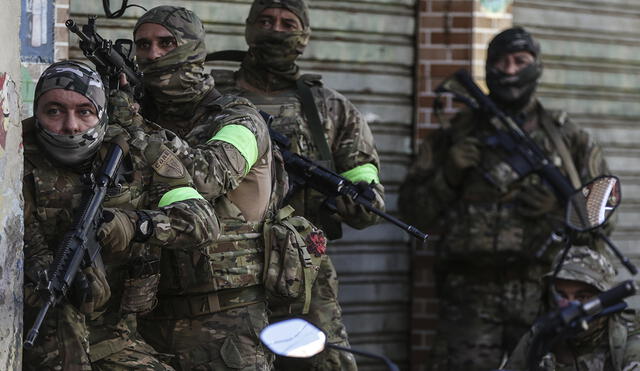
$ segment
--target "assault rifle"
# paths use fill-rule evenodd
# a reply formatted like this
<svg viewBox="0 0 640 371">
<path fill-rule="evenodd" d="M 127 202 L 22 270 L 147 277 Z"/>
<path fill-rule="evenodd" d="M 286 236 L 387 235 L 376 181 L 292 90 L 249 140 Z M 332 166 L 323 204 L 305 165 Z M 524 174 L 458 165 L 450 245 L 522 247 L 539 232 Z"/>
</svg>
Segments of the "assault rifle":
<svg viewBox="0 0 640 371">
<path fill-rule="evenodd" d="M 65 22 L 66 27 L 80 38 L 79 46 L 82 50 L 84 55 L 94 64 L 103 81 L 108 91 L 111 89 L 118 89 L 120 74 L 124 73 L 128 82 L 130 87 L 132 87 L 135 99 L 139 102 L 143 95 L 142 73 L 134 59 L 135 55 L 135 48 L 132 40 L 124 39 L 117 39 L 114 44 L 111 40 L 104 39 L 97 33 L 95 21 L 96 17 L 92 16 L 88 18 L 88 24 L 82 26 L 82 31 L 78 26 L 71 18 Z"/>
<path fill-rule="evenodd" d="M 93 266 L 104 269 L 100 253 L 101 247 L 96 237 L 97 230 L 102 221 L 102 204 L 108 188 L 113 181 L 126 151 L 126 143 L 120 144 L 113 143 L 97 175 L 90 173 L 84 176 L 83 180 L 87 187 L 80 206 L 75 215 L 74 223 L 64 237 L 55 252 L 53 261 L 49 269 L 39 273 L 37 290 L 44 302 L 24 343 L 25 348 L 29 348 L 33 346 L 38 336 L 40 328 L 49 310 L 57 305 L 67 294 L 79 270 L 86 267 Z"/>
<path fill-rule="evenodd" d="M 338 196 L 345 196 L 350 198 L 356 203 L 362 206 L 367 210 L 394 224 L 413 236 L 422 241 L 427 239 L 428 235 L 422 232 L 415 227 L 407 224 L 400 220 L 374 207 L 372 204 L 375 200 L 375 194 L 371 185 L 364 187 L 353 183 L 342 176 L 315 163 L 311 160 L 298 154 L 294 153 L 289 150 L 290 142 L 288 138 L 282 134 L 270 128 L 270 135 L 273 142 L 279 147 L 285 162 L 285 168 L 289 175 L 292 189 L 289 193 L 294 192 L 296 188 L 305 185 L 310 187 L 330 198 L 334 198 Z"/>
<path fill-rule="evenodd" d="M 502 112 L 495 104 L 475 83 L 472 78 L 466 70 L 459 70 L 450 78 L 446 80 L 436 89 L 435 93 L 452 93 L 455 99 L 484 114 L 496 131 L 496 135 L 491 144 L 501 148 L 509 155 L 506 161 L 519 176 L 524 176 L 531 173 L 538 173 L 552 188 L 558 197 L 561 204 L 565 204 L 575 190 L 573 185 L 547 157 L 544 152 L 520 127 L 515 119 Z"/>
</svg>

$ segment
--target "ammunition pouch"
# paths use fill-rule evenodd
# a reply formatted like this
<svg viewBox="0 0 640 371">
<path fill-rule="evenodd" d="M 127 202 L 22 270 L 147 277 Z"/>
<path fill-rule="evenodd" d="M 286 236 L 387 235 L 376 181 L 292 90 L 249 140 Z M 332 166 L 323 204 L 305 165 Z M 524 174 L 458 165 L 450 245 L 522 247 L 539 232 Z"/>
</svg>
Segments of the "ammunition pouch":
<svg viewBox="0 0 640 371">
<path fill-rule="evenodd" d="M 266 221 L 264 226 L 265 256 L 266 267 L 263 279 L 269 304 L 275 307 L 286 306 L 290 310 L 301 311 L 295 314 L 308 314 L 311 298 L 311 288 L 317 276 L 321 259 L 326 250 L 326 239 L 322 231 L 317 228 L 306 219 L 299 216 L 293 216 L 294 209 L 290 206 L 286 206 L 278 211 L 275 217 Z"/>
<path fill-rule="evenodd" d="M 139 257 L 133 261 L 130 265 L 128 277 L 124 282 L 123 292 L 120 307 L 121 313 L 129 313 L 146 314 L 153 310 L 157 303 L 157 297 L 158 287 L 160 280 L 160 263 L 159 259 L 151 257 Z"/>
</svg>

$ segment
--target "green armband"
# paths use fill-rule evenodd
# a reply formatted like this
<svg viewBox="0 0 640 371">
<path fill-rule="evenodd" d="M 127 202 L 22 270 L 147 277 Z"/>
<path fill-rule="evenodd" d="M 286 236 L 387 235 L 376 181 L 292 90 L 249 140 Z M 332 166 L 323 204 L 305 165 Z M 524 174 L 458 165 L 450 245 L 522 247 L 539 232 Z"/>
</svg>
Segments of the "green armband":
<svg viewBox="0 0 640 371">
<path fill-rule="evenodd" d="M 256 163 L 258 156 L 258 145 L 254 134 L 247 128 L 241 125 L 227 125 L 220 129 L 207 143 L 214 141 L 222 141 L 230 144 L 238 150 L 247 162 L 245 169 L 245 175 L 248 173 L 252 166 Z"/>
<path fill-rule="evenodd" d="M 341 175 L 353 183 L 363 182 L 370 183 L 372 182 L 380 184 L 378 173 L 378 170 L 374 164 L 368 163 L 367 164 L 361 165 L 340 174 Z"/>
<path fill-rule="evenodd" d="M 173 189 L 164 194 L 158 203 L 158 207 L 164 207 L 176 202 L 178 202 L 190 199 L 204 199 L 204 197 L 195 189 L 191 187 L 181 187 L 179 188 Z"/>
</svg>

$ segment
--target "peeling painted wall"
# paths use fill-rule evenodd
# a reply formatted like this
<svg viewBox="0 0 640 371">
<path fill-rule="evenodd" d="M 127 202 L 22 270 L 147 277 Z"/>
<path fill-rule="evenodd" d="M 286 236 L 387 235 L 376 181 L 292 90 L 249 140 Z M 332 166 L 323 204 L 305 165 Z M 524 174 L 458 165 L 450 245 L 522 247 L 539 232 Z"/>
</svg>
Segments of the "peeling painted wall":
<svg viewBox="0 0 640 371">
<path fill-rule="evenodd" d="M 0 12 L 0 23 L 4 26 L 0 29 L 3 51 L 0 55 L 0 370 L 21 370 L 22 316 L 22 269 L 23 265 L 22 248 L 22 238 L 23 226 L 21 188 L 22 170 L 22 149 L 20 115 L 20 102 L 19 87 L 16 82 L 20 82 L 20 41 L 18 37 L 20 17 L 20 2 L 11 1 L 4 4 L 3 12 Z"/>
</svg>

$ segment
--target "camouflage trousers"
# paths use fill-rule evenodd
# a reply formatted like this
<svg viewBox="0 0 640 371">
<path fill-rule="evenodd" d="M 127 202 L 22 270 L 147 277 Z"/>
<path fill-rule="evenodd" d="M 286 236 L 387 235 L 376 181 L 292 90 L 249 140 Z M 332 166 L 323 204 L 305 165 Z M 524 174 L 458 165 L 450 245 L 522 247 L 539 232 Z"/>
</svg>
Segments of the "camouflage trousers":
<svg viewBox="0 0 640 371">
<path fill-rule="evenodd" d="M 73 371 L 90 370 L 88 331 L 84 315 L 77 310 L 73 305 L 63 302 L 58 306 L 50 311 L 41 327 L 39 335 L 33 348 L 23 351 L 23 370 L 68 370 Z M 25 307 L 25 318 L 24 323 L 26 333 L 35 319 L 35 313 Z"/>
<path fill-rule="evenodd" d="M 508 271 L 504 269 L 493 269 L 488 272 L 474 273 L 472 268 L 465 273 L 459 268 L 457 273 L 448 273 L 440 278 L 438 287 L 439 303 L 439 314 L 435 342 L 429 363 L 431 371 L 458 370 L 483 370 L 496 369 L 513 350 L 522 335 L 526 333 L 538 314 L 541 302 L 542 288 L 539 280 L 543 272 L 541 268 L 524 268 L 520 270 Z"/>
<path fill-rule="evenodd" d="M 327 334 L 327 342 L 345 347 L 350 347 L 347 332 L 342 320 L 342 311 L 338 301 L 338 280 L 335 268 L 328 255 L 324 255 L 320 267 L 317 278 L 312 287 L 312 295 L 309 313 L 301 317 L 313 323 Z M 297 371 L 301 370 L 330 371 L 338 370 L 347 371 L 356 371 L 357 367 L 354 356 L 350 353 L 331 349 L 326 349 L 321 353 L 309 359 L 298 359 L 277 357 L 276 364 L 276 370 L 283 371 Z M 284 316 L 271 316 L 270 321 L 282 320 Z M 274 311 L 278 313 L 278 307 Z"/>
<path fill-rule="evenodd" d="M 234 370 L 253 371 L 266 371 L 271 370 L 272 362 L 272 356 L 266 353 L 259 340 L 259 333 L 268 323 L 265 303 L 256 303 L 215 313 L 198 316 L 193 318 L 173 319 L 149 319 L 139 320 L 139 328 L 146 341 L 158 351 L 176 355 L 171 365 L 178 370 L 210 371 Z"/>
</svg>

